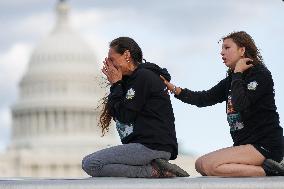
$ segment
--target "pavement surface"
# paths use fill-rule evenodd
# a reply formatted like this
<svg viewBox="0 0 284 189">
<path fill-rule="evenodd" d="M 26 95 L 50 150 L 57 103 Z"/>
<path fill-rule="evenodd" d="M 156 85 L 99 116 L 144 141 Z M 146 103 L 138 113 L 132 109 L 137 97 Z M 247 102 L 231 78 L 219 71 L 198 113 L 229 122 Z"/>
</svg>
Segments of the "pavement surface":
<svg viewBox="0 0 284 189">
<path fill-rule="evenodd" d="M 0 189 L 52 189 L 120 189 L 218 189 L 264 189 L 284 189 L 284 177 L 269 177 L 247 178 L 231 178 L 209 177 L 194 177 L 182 178 L 160 179 L 152 179 L 130 178 L 107 178 L 82 178 L 70 179 L 64 178 L 60 179 L 32 178 L 0 178 Z"/>
</svg>

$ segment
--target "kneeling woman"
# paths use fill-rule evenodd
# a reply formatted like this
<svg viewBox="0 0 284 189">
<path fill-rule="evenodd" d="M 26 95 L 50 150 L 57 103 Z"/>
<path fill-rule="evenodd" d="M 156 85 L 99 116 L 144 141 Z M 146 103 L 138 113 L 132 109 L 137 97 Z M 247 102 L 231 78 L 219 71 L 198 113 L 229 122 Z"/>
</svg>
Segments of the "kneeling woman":
<svg viewBox="0 0 284 189">
<path fill-rule="evenodd" d="M 209 106 L 226 101 L 227 118 L 230 128 L 230 132 L 234 143 L 233 147 L 229 147 L 212 152 L 201 157 L 196 162 L 196 170 L 203 175 L 212 176 L 230 176 L 234 177 L 247 176 L 284 175 L 284 167 L 279 163 L 283 157 L 282 144 L 283 130 L 279 123 L 279 116 L 277 112 L 274 97 L 274 83 L 270 72 L 264 64 L 258 49 L 250 35 L 243 31 L 241 32 L 234 32 L 224 37 L 222 46 L 221 55 L 225 65 L 229 68 L 227 77 L 222 80 L 208 91 L 193 91 L 176 87 L 163 78 L 165 83 L 170 91 L 174 93 L 176 98 L 184 102 L 201 107 Z"/>
<path fill-rule="evenodd" d="M 117 129 L 123 145 L 116 146 L 96 152 L 85 157 L 82 162 L 82 167 L 85 172 L 91 176 L 96 177 L 110 176 L 115 177 L 163 177 L 188 176 L 188 174 L 176 165 L 168 162 L 169 159 L 176 159 L 178 150 L 174 121 L 174 115 L 170 99 L 164 84 L 158 75 L 162 75 L 169 80 L 171 78 L 166 69 L 162 69 L 155 64 L 147 63 L 142 63 L 142 52 L 139 46 L 133 39 L 126 37 L 121 37 L 111 41 L 108 56 L 105 60 L 102 72 L 106 75 L 108 80 L 111 84 L 110 91 L 104 110 L 101 116 L 100 121 L 103 133 L 108 130 L 112 118 L 115 120 Z"/>
</svg>

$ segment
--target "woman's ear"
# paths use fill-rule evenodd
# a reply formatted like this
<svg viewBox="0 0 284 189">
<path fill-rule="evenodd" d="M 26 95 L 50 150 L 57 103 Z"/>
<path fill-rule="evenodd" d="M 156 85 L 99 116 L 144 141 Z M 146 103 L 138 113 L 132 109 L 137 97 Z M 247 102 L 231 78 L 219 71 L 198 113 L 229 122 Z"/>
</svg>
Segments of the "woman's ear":
<svg viewBox="0 0 284 189">
<path fill-rule="evenodd" d="M 244 57 L 245 53 L 245 47 L 240 47 L 239 50 L 241 56 Z"/>
<path fill-rule="evenodd" d="M 124 52 L 124 56 L 127 62 L 130 62 L 131 55 L 129 50 L 127 50 Z"/>
</svg>

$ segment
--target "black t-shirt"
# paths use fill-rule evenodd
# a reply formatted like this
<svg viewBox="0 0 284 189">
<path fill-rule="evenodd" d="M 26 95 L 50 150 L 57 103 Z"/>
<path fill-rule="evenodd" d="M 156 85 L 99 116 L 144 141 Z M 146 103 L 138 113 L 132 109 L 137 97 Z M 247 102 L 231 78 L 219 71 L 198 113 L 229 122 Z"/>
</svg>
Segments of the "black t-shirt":
<svg viewBox="0 0 284 189">
<path fill-rule="evenodd" d="M 152 149 L 166 151 L 171 153 L 171 159 L 175 159 L 178 152 L 178 148 L 174 122 L 175 120 L 169 94 L 168 93 L 165 85 L 158 75 L 164 72 L 159 72 L 156 65 L 145 64 L 138 65 L 138 68 L 130 76 L 126 76 L 120 81 L 111 86 L 111 92 L 108 98 L 108 105 L 111 115 L 115 118 L 117 129 L 123 144 L 132 143 L 140 143 Z M 147 69 L 143 66 L 147 65 Z M 150 69 L 155 67 L 155 70 Z"/>
<path fill-rule="evenodd" d="M 263 64 L 258 64 L 243 73 L 233 73 L 221 81 L 215 86 L 209 90 L 205 91 L 191 91 L 187 89 L 182 89 L 181 93 L 175 97 L 182 101 L 199 107 L 203 107 L 212 105 L 226 101 L 226 107 L 227 119 L 230 127 L 230 131 L 234 144 L 234 145 L 255 144 L 266 145 L 281 149 L 282 142 L 283 130 L 279 122 L 279 116 L 277 112 L 274 97 L 274 83 L 270 72 Z"/>
</svg>

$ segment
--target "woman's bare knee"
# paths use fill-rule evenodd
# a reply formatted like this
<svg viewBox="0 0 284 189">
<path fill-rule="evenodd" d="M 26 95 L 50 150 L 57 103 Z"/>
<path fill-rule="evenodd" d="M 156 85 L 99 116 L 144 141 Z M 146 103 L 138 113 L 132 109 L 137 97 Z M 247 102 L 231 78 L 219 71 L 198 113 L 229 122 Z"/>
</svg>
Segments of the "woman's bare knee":
<svg viewBox="0 0 284 189">
<path fill-rule="evenodd" d="M 211 167 L 209 163 L 208 165 L 208 160 L 207 162 L 205 156 L 201 156 L 203 157 L 198 158 L 195 163 L 195 167 L 196 171 L 202 175 L 203 176 L 209 176 L 211 168 L 209 167 Z"/>
<path fill-rule="evenodd" d="M 198 158 L 195 162 L 195 168 L 198 173 L 201 173 L 201 160 L 202 162 L 201 158 Z"/>
</svg>

